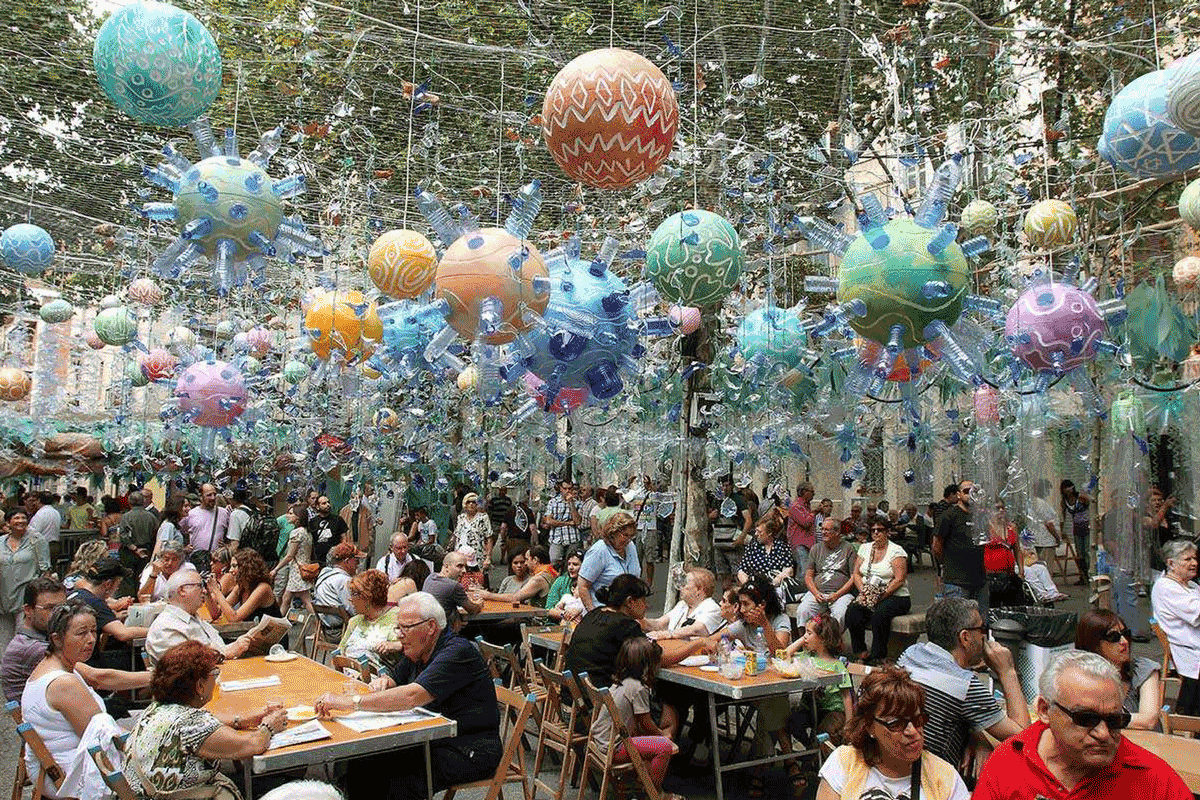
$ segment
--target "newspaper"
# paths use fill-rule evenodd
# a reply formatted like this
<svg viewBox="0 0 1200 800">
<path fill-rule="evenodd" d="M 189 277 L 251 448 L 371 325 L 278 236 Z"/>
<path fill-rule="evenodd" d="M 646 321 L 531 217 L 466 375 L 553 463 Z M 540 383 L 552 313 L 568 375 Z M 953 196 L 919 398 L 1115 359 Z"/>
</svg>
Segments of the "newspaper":
<svg viewBox="0 0 1200 800">
<path fill-rule="evenodd" d="M 407 724 L 415 722 L 426 721 L 436 717 L 433 713 L 419 708 L 407 711 L 387 712 L 357 711 L 337 717 L 335 721 L 360 733 Z"/>
<path fill-rule="evenodd" d="M 268 749 L 274 749 L 328 738 L 332 738 L 332 733 L 317 720 L 312 720 L 306 723 L 292 727 L 280 733 L 272 735 Z"/>
<path fill-rule="evenodd" d="M 244 635 L 250 639 L 250 644 L 245 654 L 247 657 L 267 655 L 272 645 L 281 641 L 288 633 L 293 625 L 287 620 L 269 616 L 265 616 L 252 629 Z"/>
</svg>

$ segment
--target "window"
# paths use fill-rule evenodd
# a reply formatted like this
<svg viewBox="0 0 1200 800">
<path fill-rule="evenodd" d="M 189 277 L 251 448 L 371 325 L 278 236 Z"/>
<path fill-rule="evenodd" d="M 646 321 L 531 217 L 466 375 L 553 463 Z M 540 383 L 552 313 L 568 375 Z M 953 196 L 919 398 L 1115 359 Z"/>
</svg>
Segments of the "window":
<svg viewBox="0 0 1200 800">
<path fill-rule="evenodd" d="M 885 478 L 883 438 L 882 426 L 877 426 L 873 431 L 869 442 L 863 449 L 862 455 L 865 471 L 861 483 L 862 492 L 867 495 L 885 495 Z"/>
</svg>

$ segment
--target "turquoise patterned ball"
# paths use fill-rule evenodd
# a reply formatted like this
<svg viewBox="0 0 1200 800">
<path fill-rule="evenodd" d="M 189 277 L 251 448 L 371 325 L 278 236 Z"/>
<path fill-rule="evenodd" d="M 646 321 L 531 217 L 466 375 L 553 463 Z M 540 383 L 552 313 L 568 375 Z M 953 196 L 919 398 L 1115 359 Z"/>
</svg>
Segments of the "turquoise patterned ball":
<svg viewBox="0 0 1200 800">
<path fill-rule="evenodd" d="M 101 87 L 115 106 L 139 121 L 162 126 L 182 126 L 203 115 L 218 94 L 222 84 L 221 57 L 213 36 L 193 14 L 166 3 L 154 2 L 136 2 L 113 13 L 101 28 L 94 46 L 93 61 Z"/>
<path fill-rule="evenodd" d="M 806 338 L 802 324 L 796 315 L 773 305 L 751 311 L 739 324 L 735 337 L 739 351 L 747 362 L 756 366 L 758 376 L 764 376 L 783 372 L 796 366 L 800 359 Z"/>
<path fill-rule="evenodd" d="M 1113 99 L 1105 115 L 1100 153 L 1116 167 L 1132 176 L 1140 178 L 1176 178 L 1200 164 L 1200 142 L 1194 137 L 1175 126 L 1167 114 L 1167 89 L 1168 77 L 1165 71 L 1156 71 L 1141 76 L 1127 84 Z"/>
<path fill-rule="evenodd" d="M 55 250 L 55 246 L 52 238 L 45 230 L 36 225 L 21 223 L 10 227 L 0 234 L 0 256 L 7 267 L 21 273 L 31 275 L 40 275 L 51 265 Z"/>
<path fill-rule="evenodd" d="M 683 305 L 709 307 L 717 305 L 736 287 L 740 278 L 744 260 L 739 236 L 733 225 L 721 216 L 705 210 L 694 209 L 677 213 L 665 220 L 654 232 L 647 247 L 646 274 L 666 301 Z"/>
</svg>

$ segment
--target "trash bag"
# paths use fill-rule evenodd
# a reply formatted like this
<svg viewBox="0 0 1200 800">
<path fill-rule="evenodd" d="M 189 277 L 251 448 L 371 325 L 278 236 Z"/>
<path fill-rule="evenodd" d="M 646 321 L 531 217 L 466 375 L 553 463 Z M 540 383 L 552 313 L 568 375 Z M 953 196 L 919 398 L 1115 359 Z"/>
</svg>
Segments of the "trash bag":
<svg viewBox="0 0 1200 800">
<path fill-rule="evenodd" d="M 1014 620 L 1024 626 L 1024 641 L 1043 647 L 1054 647 L 1074 642 L 1078 621 L 1078 613 L 1032 606 L 991 608 L 988 615 L 993 622 L 1000 619 Z"/>
</svg>

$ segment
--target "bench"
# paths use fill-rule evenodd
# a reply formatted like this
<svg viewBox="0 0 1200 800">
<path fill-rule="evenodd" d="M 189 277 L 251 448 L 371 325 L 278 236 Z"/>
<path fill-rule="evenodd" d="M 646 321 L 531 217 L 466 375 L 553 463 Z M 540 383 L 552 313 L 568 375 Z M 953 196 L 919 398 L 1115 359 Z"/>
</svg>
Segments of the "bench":
<svg viewBox="0 0 1200 800">
<path fill-rule="evenodd" d="M 894 662 L 906 648 L 915 643 L 925 631 L 925 611 L 895 617 L 892 622 L 891 633 L 888 642 L 888 658 Z"/>
</svg>

